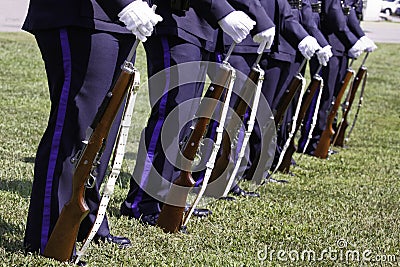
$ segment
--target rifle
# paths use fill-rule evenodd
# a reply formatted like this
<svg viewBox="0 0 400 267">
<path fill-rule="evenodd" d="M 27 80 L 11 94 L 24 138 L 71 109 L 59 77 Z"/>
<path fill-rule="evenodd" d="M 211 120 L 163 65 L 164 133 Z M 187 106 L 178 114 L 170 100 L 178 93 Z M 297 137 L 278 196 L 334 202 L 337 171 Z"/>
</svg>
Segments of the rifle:
<svg viewBox="0 0 400 267">
<path fill-rule="evenodd" d="M 305 58 L 304 58 L 296 74 L 292 79 L 291 82 L 285 92 L 283 96 L 280 98 L 279 103 L 276 110 L 273 111 L 273 113 L 275 120 L 276 129 L 279 129 L 286 112 L 297 91 L 301 88 L 305 80 L 301 73 L 301 71 L 307 61 Z"/>
<path fill-rule="evenodd" d="M 319 73 L 322 66 L 320 65 L 317 70 L 313 76 L 312 80 L 304 94 L 300 109 L 297 116 L 293 118 L 294 123 L 292 126 L 292 130 L 287 141 L 286 142 L 284 147 L 281 153 L 281 157 L 283 157 L 280 164 L 278 162 L 276 169 L 284 173 L 288 173 L 291 165 L 292 156 L 297 149 L 294 142 L 293 136 L 295 136 L 297 132 L 300 128 L 305 117 L 307 111 L 318 88 L 322 89 L 323 85 L 323 81 Z"/>
<path fill-rule="evenodd" d="M 336 116 L 342 98 L 346 90 L 354 75 L 354 71 L 350 66 L 347 70 L 344 80 L 342 81 L 342 85 L 328 115 L 327 121 L 325 129 L 322 133 L 316 149 L 315 148 L 314 155 L 325 160 L 328 156 L 329 148 L 331 143 L 331 139 L 334 134 L 333 125 L 334 120 Z M 352 86 L 350 86 L 350 91 Z"/>
<path fill-rule="evenodd" d="M 121 67 L 121 72 L 116 82 L 108 92 L 105 97 L 92 123 L 87 130 L 82 151 L 79 153 L 75 169 L 72 180 L 72 195 L 70 199 L 64 206 L 43 252 L 44 257 L 53 258 L 60 261 L 66 261 L 70 260 L 75 244 L 81 221 L 88 215 L 89 209 L 84 199 L 85 187 L 93 187 L 95 184 L 95 169 L 98 164 L 106 144 L 106 140 L 110 129 L 122 103 L 123 103 L 126 95 L 134 80 L 136 70 L 132 62 L 133 56 L 140 41 L 136 40 L 127 58 Z"/>
<path fill-rule="evenodd" d="M 367 68 L 365 65 L 366 60 L 369 54 L 368 51 L 363 60 L 361 65 L 358 70 L 355 78 L 353 83 L 351 91 L 349 91 L 349 96 L 348 101 L 344 104 L 343 113 L 341 121 L 338 125 L 338 129 L 336 134 L 334 138 L 333 145 L 343 147 L 345 142 L 345 132 L 349 124 L 347 121 L 347 118 L 349 113 L 356 94 L 357 90 L 363 80 L 362 91 L 360 95 L 360 100 L 355 118 L 353 122 L 354 126 L 355 122 L 358 115 L 359 109 L 362 103 L 362 99 L 365 86 L 366 82 L 367 72 Z M 352 132 L 350 130 L 349 134 Z"/>
<path fill-rule="evenodd" d="M 218 64 L 217 75 L 217 81 L 212 83 L 208 88 L 204 97 L 196 113 L 197 121 L 183 149 L 182 153 L 186 160 L 179 176 L 174 182 L 171 187 L 164 204 L 163 205 L 156 224 L 167 233 L 175 233 L 179 231 L 182 224 L 187 197 L 191 188 L 196 184 L 192 177 L 190 170 L 196 155 L 200 143 L 202 139 L 218 101 L 221 97 L 223 92 L 228 85 L 233 82 L 232 77 L 235 76 L 235 71 L 227 62 L 233 50 L 235 43 L 233 43 L 230 48 L 226 57 L 222 64 Z"/>
<path fill-rule="evenodd" d="M 248 103 L 255 93 L 252 108 L 252 113 L 256 112 L 260 95 L 256 89 L 260 91 L 263 80 L 264 72 L 258 64 L 262 57 L 262 53 L 258 55 L 258 56 L 250 71 L 244 84 L 240 92 L 244 94 L 237 98 L 233 108 L 237 116 L 233 116 L 230 120 L 223 134 L 222 141 L 222 149 L 221 154 L 216 161 L 210 177 L 210 182 L 213 182 L 223 174 L 229 164 L 232 150 L 232 143 L 231 141 L 232 137 L 236 137 L 241 126 L 244 121 L 244 117 L 248 108 Z M 226 188 L 231 187 L 228 182 L 224 190 L 223 196 L 227 196 L 227 192 L 225 195 Z M 216 196 L 220 196 L 222 192 L 216 192 L 211 193 Z M 252 124 L 250 120 L 248 121 L 249 126 L 254 124 L 254 119 Z M 231 176 L 235 177 L 235 172 L 233 172 Z M 238 161 L 241 161 L 239 154 Z"/>
<path fill-rule="evenodd" d="M 97 233 L 102 223 L 105 216 L 107 207 L 114 191 L 116 181 L 120 173 L 125 152 L 133 112 L 136 99 L 140 84 L 140 74 L 137 70 L 134 75 L 134 80 L 132 86 L 127 93 L 123 116 L 120 125 L 114 148 L 110 166 L 112 167 L 107 183 L 104 187 L 103 194 L 100 202 L 95 221 L 89 234 L 80 250 L 76 252 L 76 257 L 73 263 L 77 264 L 85 253 L 91 242 Z"/>
<path fill-rule="evenodd" d="M 243 141 L 238 154 L 238 158 L 235 164 L 235 166 L 231 174 L 222 196 L 222 197 L 226 198 L 228 194 L 232 187 L 233 182 L 239 169 L 242 160 L 244 156 L 245 150 L 250 137 L 253 130 L 260 98 L 263 83 L 264 79 L 264 70 L 262 70 L 258 64 L 259 60 L 258 58 L 254 67 L 254 72 L 256 72 L 258 77 L 257 85 L 253 101 L 251 108 L 251 111 L 249 119 L 247 123 L 247 127 Z M 261 58 L 261 55 L 258 57 Z"/>
</svg>

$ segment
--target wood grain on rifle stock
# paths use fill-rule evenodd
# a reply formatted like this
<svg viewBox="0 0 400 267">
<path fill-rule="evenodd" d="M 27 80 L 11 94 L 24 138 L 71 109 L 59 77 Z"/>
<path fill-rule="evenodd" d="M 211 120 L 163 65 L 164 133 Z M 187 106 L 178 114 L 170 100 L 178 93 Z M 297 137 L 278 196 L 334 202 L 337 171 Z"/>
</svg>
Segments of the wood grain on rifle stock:
<svg viewBox="0 0 400 267">
<path fill-rule="evenodd" d="M 334 120 L 341 103 L 341 100 L 354 74 L 353 69 L 348 69 L 345 76 L 344 80 L 342 82 L 342 86 L 339 91 L 334 103 L 328 115 L 327 121 L 325 129 L 322 133 L 316 149 L 315 148 L 314 155 L 317 157 L 324 159 L 328 158 L 328 153 L 331 142 L 331 139 L 334 134 L 333 125 Z"/>
<path fill-rule="evenodd" d="M 302 76 L 299 72 L 298 74 L 294 76 L 284 94 L 280 99 L 277 108 L 274 113 L 274 118 L 277 131 L 278 130 L 282 122 L 286 112 L 297 91 L 301 88 L 302 78 L 304 78 Z"/>
<path fill-rule="evenodd" d="M 315 74 L 303 97 L 303 101 L 296 121 L 296 127 L 292 136 L 296 136 L 297 131 L 299 130 L 305 117 L 307 111 L 311 103 L 314 96 L 318 89 L 321 85 L 321 78 L 319 74 Z M 294 142 L 294 138 L 292 138 L 289 146 L 285 154 L 281 164 L 278 170 L 284 173 L 288 173 L 291 165 L 292 156 L 297 149 Z"/>
<path fill-rule="evenodd" d="M 232 69 L 224 65 L 219 65 L 218 71 L 216 76 L 218 80 L 210 85 L 202 101 L 196 114 L 196 124 L 188 139 L 182 152 L 186 165 L 182 169 L 180 175 L 172 185 L 158 218 L 157 224 L 164 232 L 171 233 L 175 233 L 179 231 L 182 223 L 186 201 L 190 190 L 194 186 L 195 182 L 192 178 L 190 169 L 197 152 L 200 143 L 206 130 L 213 113 L 216 107 L 218 99 L 219 101 L 225 88 L 232 75 Z"/>
<path fill-rule="evenodd" d="M 356 93 L 365 75 L 366 75 L 367 69 L 366 67 L 362 65 L 358 70 L 352 87 L 350 96 L 347 107 L 344 111 L 342 116 L 342 120 L 340 124 L 338 126 L 338 132 L 335 134 L 338 135 L 333 138 L 336 139 L 334 146 L 338 146 L 342 147 L 344 146 L 345 138 L 345 132 L 349 124 L 348 123 L 347 118 L 355 98 Z"/>
<path fill-rule="evenodd" d="M 241 126 L 244 121 L 244 117 L 248 108 L 248 104 L 251 100 L 255 93 L 257 83 L 261 73 L 256 67 L 253 67 L 248 76 L 241 90 L 242 95 L 238 97 L 234 105 L 234 110 L 237 116 L 232 116 L 223 134 L 221 149 L 221 155 L 217 159 L 211 174 L 209 183 L 212 183 L 224 173 L 230 161 L 232 138 L 236 137 Z M 208 192 L 208 193 L 217 197 L 221 196 L 225 187 L 226 183 L 226 179 L 221 179 L 222 186 L 216 186 L 212 193 Z"/>
<path fill-rule="evenodd" d="M 85 189 L 85 185 L 92 170 L 94 161 L 96 160 L 99 152 L 104 148 L 107 137 L 115 117 L 133 80 L 134 74 L 122 71 L 110 94 L 107 95 L 105 101 L 108 103 L 104 110 L 101 110 L 102 114 L 88 141 L 88 143 L 82 152 L 79 162 L 77 164 L 72 180 L 72 195 L 70 199 L 64 206 L 43 252 L 44 256 L 61 261 L 66 261 L 70 260 L 75 244 L 81 221 L 88 215 L 89 209 L 84 199 Z"/>
</svg>

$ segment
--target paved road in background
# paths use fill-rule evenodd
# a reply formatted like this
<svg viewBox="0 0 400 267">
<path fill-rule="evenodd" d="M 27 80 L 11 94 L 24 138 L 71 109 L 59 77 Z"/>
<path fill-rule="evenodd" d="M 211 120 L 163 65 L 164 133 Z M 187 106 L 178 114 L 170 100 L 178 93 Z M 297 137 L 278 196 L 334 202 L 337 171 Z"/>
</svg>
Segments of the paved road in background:
<svg viewBox="0 0 400 267">
<path fill-rule="evenodd" d="M 369 37 L 376 42 L 393 43 L 400 43 L 400 17 L 390 16 L 387 22 L 382 16 L 382 21 L 364 21 L 360 24 L 364 30 Z M 27 8 L 29 0 L 1 0 L 0 9 L 0 32 L 20 32 L 20 29 L 27 11 Z"/>
</svg>

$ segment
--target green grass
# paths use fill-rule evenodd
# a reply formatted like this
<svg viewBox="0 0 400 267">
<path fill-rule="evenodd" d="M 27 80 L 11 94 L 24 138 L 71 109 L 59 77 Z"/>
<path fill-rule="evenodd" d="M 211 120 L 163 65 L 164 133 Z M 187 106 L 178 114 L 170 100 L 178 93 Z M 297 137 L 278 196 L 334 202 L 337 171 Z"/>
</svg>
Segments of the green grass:
<svg viewBox="0 0 400 267">
<path fill-rule="evenodd" d="M 339 154 L 331 156 L 329 160 L 321 160 L 305 156 L 295 155 L 298 165 L 291 170 L 297 175 L 290 177 L 280 174 L 276 177 L 290 180 L 289 184 L 269 184 L 260 188 L 261 199 L 239 199 L 233 202 L 216 201 L 208 205 L 214 215 L 202 220 L 194 219 L 188 224 L 190 234 L 164 234 L 159 228 L 141 226 L 137 221 L 119 217 L 119 206 L 128 191 L 128 178 L 124 177 L 119 181 L 108 209 L 112 233 L 129 237 L 134 246 L 122 250 L 109 244 L 91 245 L 85 258 L 91 266 L 291 266 L 324 266 L 397 265 L 400 261 L 399 245 L 400 225 L 399 207 L 400 193 L 400 95 L 399 91 L 400 77 L 400 64 L 397 57 L 400 44 L 379 44 L 379 49 L 368 57 L 369 78 L 361 112 L 347 149 L 339 149 Z M 47 84 L 43 65 L 34 38 L 24 33 L 0 33 L 0 159 L 0 259 L 0 266 L 54 266 L 67 265 L 35 255 L 24 255 L 22 245 L 33 174 L 33 162 L 37 145 L 46 125 L 49 106 Z M 326 258 L 314 262 L 278 260 L 277 251 L 281 249 L 291 253 L 313 250 L 319 256 L 323 250 L 331 250 L 332 261 Z M 136 140 L 149 112 L 149 107 L 146 89 L 141 89 L 135 108 L 134 128 L 130 134 Z M 374 263 L 342 260 L 347 250 L 360 251 L 371 250 L 371 255 L 396 255 L 396 262 L 388 262 Z M 140 46 L 137 66 L 141 69 L 142 81 L 146 81 L 144 51 Z M 337 240 L 345 240 L 349 246 L 339 250 Z M 258 260 L 265 252 L 269 254 L 265 261 Z"/>
</svg>

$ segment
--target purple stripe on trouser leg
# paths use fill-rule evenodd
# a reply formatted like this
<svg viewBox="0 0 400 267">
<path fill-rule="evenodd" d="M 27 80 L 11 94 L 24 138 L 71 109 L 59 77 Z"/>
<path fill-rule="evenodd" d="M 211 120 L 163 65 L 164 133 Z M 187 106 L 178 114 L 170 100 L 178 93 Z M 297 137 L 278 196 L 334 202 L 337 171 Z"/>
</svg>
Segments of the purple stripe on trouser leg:
<svg viewBox="0 0 400 267">
<path fill-rule="evenodd" d="M 140 217 L 138 206 L 143 197 L 143 188 L 147 185 L 151 168 L 153 163 L 154 155 L 157 143 L 160 135 L 161 129 L 165 119 L 166 111 L 166 106 L 168 98 L 168 91 L 170 84 L 170 65 L 171 59 L 170 50 L 167 38 L 161 38 L 162 45 L 163 49 L 164 61 L 164 68 L 166 77 L 165 86 L 162 97 L 160 101 L 159 110 L 159 117 L 153 132 L 151 138 L 147 152 L 145 163 L 140 182 L 140 186 L 131 207 L 135 217 Z"/>
<path fill-rule="evenodd" d="M 46 181 L 44 200 L 41 239 L 41 252 L 45 249 L 49 236 L 48 236 L 50 224 L 51 197 L 54 172 L 59 151 L 61 137 L 63 129 L 67 106 L 71 79 L 71 57 L 67 29 L 60 29 L 60 40 L 62 52 L 64 72 L 64 81 L 58 107 L 56 123 L 52 140 L 51 148 L 48 167 Z"/>
</svg>

